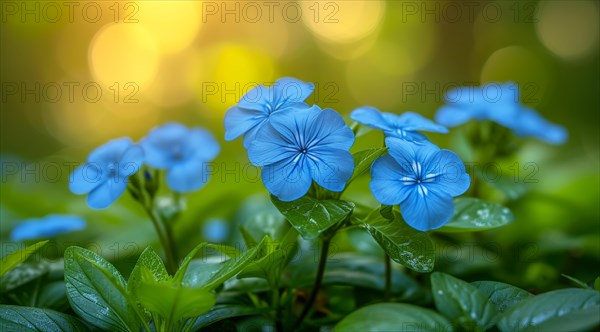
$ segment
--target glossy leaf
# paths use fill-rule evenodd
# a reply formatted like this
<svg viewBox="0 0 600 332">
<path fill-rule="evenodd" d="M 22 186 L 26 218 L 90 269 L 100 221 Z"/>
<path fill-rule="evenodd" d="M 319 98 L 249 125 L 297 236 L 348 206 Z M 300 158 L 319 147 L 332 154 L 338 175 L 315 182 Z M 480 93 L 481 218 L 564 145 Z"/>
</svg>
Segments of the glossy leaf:
<svg viewBox="0 0 600 332">
<path fill-rule="evenodd" d="M 53 310 L 30 307 L 7 305 L 0 305 L 0 326 L 3 331 L 70 331 L 74 332 L 83 331 L 89 331 L 89 328 L 77 318 Z"/>
<path fill-rule="evenodd" d="M 369 171 L 374 160 L 381 156 L 387 152 L 387 147 L 377 148 L 369 149 L 357 152 L 353 154 L 354 162 L 355 166 L 353 174 L 349 181 L 347 182 L 346 186 L 356 178 Z"/>
<path fill-rule="evenodd" d="M 481 231 L 499 227 L 506 225 L 514 220 L 514 216 L 509 209 L 499 204 L 480 200 L 476 198 L 456 198 L 454 201 L 455 209 L 454 214 L 450 222 L 436 231 L 442 232 L 468 232 Z"/>
<path fill-rule="evenodd" d="M 108 262 L 93 252 L 79 247 L 68 247 L 64 253 L 65 265 L 65 281 L 68 299 L 74 311 L 87 322 L 103 330 L 120 331 L 138 331 L 141 325 L 137 308 L 127 293 L 125 281 L 118 271 Z"/>
<path fill-rule="evenodd" d="M 272 202 L 277 208 L 300 234 L 305 239 L 310 240 L 316 238 L 327 229 L 346 218 L 354 210 L 354 203 L 341 200 L 320 200 L 307 196 L 291 202 L 285 202 L 281 201 L 274 196 L 271 196 Z"/>
<path fill-rule="evenodd" d="M 165 281 L 170 279 L 164 264 L 158 255 L 151 247 L 147 247 L 142 253 L 138 259 L 130 275 L 127 285 L 127 291 L 134 296 L 137 297 L 137 292 L 142 280 L 142 276 L 149 273 L 155 281 Z"/>
<path fill-rule="evenodd" d="M 409 304 L 395 303 L 380 303 L 361 308 L 353 312 L 341 320 L 334 329 L 334 331 L 418 331 L 454 331 L 451 323 L 446 319 L 432 310 Z"/>
<path fill-rule="evenodd" d="M 448 318 L 467 326 L 474 322 L 479 327 L 483 329 L 491 328 L 494 324 L 494 320 L 497 310 L 495 305 L 476 287 L 464 281 L 440 272 L 434 272 L 431 276 L 432 292 L 436 307 L 438 311 Z"/>
<path fill-rule="evenodd" d="M 144 280 L 137 286 L 137 297 L 142 305 L 151 312 L 159 315 L 164 318 L 169 322 L 175 322 L 183 318 L 187 318 L 194 317 L 206 312 L 215 305 L 216 298 L 213 292 L 203 288 L 193 288 L 176 285 L 170 281 L 148 281 Z"/>
<path fill-rule="evenodd" d="M 470 284 L 478 288 L 492 303 L 496 305 L 498 312 L 502 313 L 525 299 L 534 296 L 526 291 L 517 287 L 504 283 L 492 281 L 477 281 Z"/>
<path fill-rule="evenodd" d="M 0 271 L 0 277 L 5 275 L 9 271 L 19 264 L 23 262 L 45 245 L 50 241 L 45 240 L 26 247 L 18 250 L 7 255 L 1 258 Z"/>
<path fill-rule="evenodd" d="M 514 306 L 505 312 L 500 318 L 497 325 L 500 331 L 511 331 L 542 330 L 541 326 L 551 327 L 550 323 L 555 323 L 563 320 L 575 323 L 579 320 L 585 320 L 587 323 L 585 328 L 569 329 L 573 331 L 581 330 L 589 327 L 588 324 L 597 325 L 600 321 L 598 311 L 600 304 L 600 292 L 594 290 L 578 289 L 564 289 L 553 291 L 535 296 L 527 299 Z"/>
<path fill-rule="evenodd" d="M 195 319 L 191 330 L 194 331 L 208 326 L 212 324 L 225 319 L 238 317 L 252 315 L 257 315 L 265 312 L 271 308 L 258 308 L 253 306 L 241 305 L 222 304 L 214 307 L 208 312 Z"/>
<path fill-rule="evenodd" d="M 418 231 L 407 225 L 398 212 L 394 211 L 395 220 L 389 220 L 384 217 L 376 209 L 360 226 L 367 230 L 389 256 L 390 258 L 406 267 L 418 272 L 428 272 L 432 271 L 435 259 L 435 255 L 433 243 L 427 233 Z"/>
</svg>

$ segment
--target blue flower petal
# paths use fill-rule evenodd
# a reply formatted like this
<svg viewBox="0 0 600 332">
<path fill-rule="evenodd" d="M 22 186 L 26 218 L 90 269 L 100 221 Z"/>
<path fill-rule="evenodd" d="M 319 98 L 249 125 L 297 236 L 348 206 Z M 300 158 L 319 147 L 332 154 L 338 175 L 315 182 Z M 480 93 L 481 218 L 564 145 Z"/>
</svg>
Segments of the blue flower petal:
<svg viewBox="0 0 600 332">
<path fill-rule="evenodd" d="M 268 114 L 261 111 L 244 109 L 237 106 L 233 106 L 227 111 L 224 119 L 225 135 L 225 139 L 229 141 L 233 140 L 245 134 L 254 128 L 261 125 L 268 118 Z"/>
<path fill-rule="evenodd" d="M 209 177 L 207 165 L 203 161 L 194 160 L 177 164 L 168 169 L 166 177 L 167 186 L 176 192 L 189 192 L 198 190 L 207 182 Z"/>
<path fill-rule="evenodd" d="M 258 85 L 250 90 L 243 96 L 242 96 L 237 105 L 237 107 L 247 110 L 252 110 L 257 112 L 252 114 L 255 114 L 264 116 L 268 116 L 269 110 L 265 106 L 271 104 L 274 98 L 273 91 L 272 89 L 263 85 Z"/>
<path fill-rule="evenodd" d="M 337 149 L 348 150 L 353 144 L 355 139 L 353 131 L 346 125 L 342 117 L 338 113 L 331 109 L 325 109 L 317 114 L 319 115 L 309 127 L 306 135 L 308 139 L 313 141 L 321 147 L 330 146 Z"/>
<path fill-rule="evenodd" d="M 454 106 L 443 106 L 439 108 L 435 115 L 435 121 L 445 126 L 449 127 L 453 127 L 461 125 L 467 122 L 473 118 L 473 114 L 465 109 Z"/>
<path fill-rule="evenodd" d="M 188 147 L 186 148 L 192 151 L 192 152 L 189 158 L 197 160 L 208 161 L 213 160 L 218 154 L 220 150 L 220 146 L 211 133 L 201 128 L 195 127 L 196 128 L 191 128 L 186 138 L 184 144 Z"/>
<path fill-rule="evenodd" d="M 371 168 L 371 175 L 372 179 L 370 183 L 370 189 L 376 199 L 381 203 L 387 205 L 396 205 L 405 200 L 410 193 L 410 187 L 403 184 L 402 179 L 409 174 L 409 170 L 403 169 L 389 154 L 376 159 Z"/>
<path fill-rule="evenodd" d="M 568 138 L 568 133 L 564 127 L 552 123 L 543 118 L 540 114 L 533 110 L 528 108 L 524 108 L 515 122 L 513 129 L 518 136 L 528 137 L 528 136 L 537 138 L 545 142 L 552 144 L 564 144 Z"/>
<path fill-rule="evenodd" d="M 292 112 L 279 112 L 271 116 L 270 123 L 275 129 L 285 140 L 287 142 L 293 143 L 297 145 L 303 145 L 312 137 L 308 135 L 312 126 L 318 126 L 317 118 L 318 118 L 322 111 L 319 107 L 316 105 L 308 109 L 299 110 Z"/>
<path fill-rule="evenodd" d="M 282 160 L 282 161 L 263 167 L 261 175 L 264 184 L 268 191 L 283 201 L 292 201 L 300 198 L 307 193 L 312 183 L 311 175 L 309 169 L 305 167 L 302 160 L 300 162 L 296 162 L 288 160 Z"/>
<path fill-rule="evenodd" d="M 88 193 L 101 184 L 106 180 L 108 171 L 103 171 L 97 163 L 86 163 L 75 169 L 71 175 L 69 181 L 69 187 L 70 191 L 74 193 L 79 195 Z"/>
<path fill-rule="evenodd" d="M 19 241 L 53 237 L 65 233 L 78 230 L 85 228 L 86 223 L 84 219 L 78 216 L 72 215 L 66 215 L 52 214 L 43 218 L 37 219 L 29 219 L 17 224 L 15 228 L 11 231 L 11 241 Z"/>
<path fill-rule="evenodd" d="M 91 163 L 97 163 L 102 165 L 107 164 L 118 162 L 123 154 L 127 149 L 133 145 L 133 143 L 130 138 L 126 137 L 122 137 L 124 138 L 113 139 L 92 151 L 88 157 L 87 161 Z"/>
<path fill-rule="evenodd" d="M 409 195 L 404 201 L 400 203 L 400 207 L 402 215 L 408 225 L 420 231 L 426 231 L 439 228 L 448 222 L 453 215 L 454 209 L 452 198 L 449 194 L 439 193 L 436 191 L 427 191 L 411 190 Z"/>
<path fill-rule="evenodd" d="M 398 117 L 397 116 L 391 117 L 385 115 L 387 114 L 382 115 L 389 118 L 388 120 L 401 125 L 404 130 L 411 131 L 426 131 L 440 133 L 449 133 L 447 128 L 432 121 L 424 117 L 419 114 L 412 112 L 406 112 Z"/>
<path fill-rule="evenodd" d="M 453 196 L 459 196 L 466 192 L 470 185 L 470 177 L 467 173 L 463 162 L 454 152 L 447 150 L 439 150 L 428 162 L 423 165 L 423 174 L 424 180 L 429 191 L 435 191 L 439 193 L 445 193 Z"/>
<path fill-rule="evenodd" d="M 324 188 L 334 192 L 339 192 L 343 190 L 346 183 L 352 175 L 354 170 L 354 160 L 352 154 L 346 150 L 323 147 L 318 147 L 310 152 L 308 159 L 310 167 L 310 172 L 315 182 Z"/>
<path fill-rule="evenodd" d="M 396 162 L 404 167 L 412 167 L 413 163 L 422 163 L 429 159 L 431 155 L 437 153 L 440 149 L 432 143 L 426 142 L 411 142 L 393 137 L 389 137 L 385 139 L 386 146 L 389 146 L 389 153 L 396 161 Z"/>
<path fill-rule="evenodd" d="M 294 155 L 298 153 L 297 149 L 294 149 L 294 143 L 287 140 L 285 136 L 281 135 L 272 125 L 268 124 L 261 131 L 259 137 L 252 142 L 248 149 L 248 156 L 251 163 L 256 166 L 262 166 L 275 163 L 285 159 L 289 159 L 294 157 Z"/>
<path fill-rule="evenodd" d="M 123 178 L 128 177 L 138 172 L 142 165 L 144 161 L 144 151 L 141 146 L 137 145 L 133 145 L 128 149 L 126 150 L 119 163 L 119 170 L 117 175 Z"/>
<path fill-rule="evenodd" d="M 116 177 L 109 177 L 109 178 L 90 192 L 87 199 L 87 202 L 90 207 L 96 209 L 103 209 L 111 205 L 115 201 L 124 193 L 126 189 L 128 184 L 127 179 Z"/>
<path fill-rule="evenodd" d="M 176 161 L 173 157 L 173 153 L 170 153 L 175 149 L 180 149 L 182 142 L 188 134 L 188 128 L 178 123 L 169 123 L 152 129 L 149 133 L 140 143 L 144 151 L 146 163 L 152 167 L 160 169 L 165 169 L 172 166 Z"/>
<path fill-rule="evenodd" d="M 279 79 L 274 83 L 273 88 L 275 99 L 276 104 L 300 103 L 305 101 L 314 91 L 314 84 L 310 83 L 304 82 L 298 79 L 290 77 L 284 77 Z"/>
<path fill-rule="evenodd" d="M 204 224 L 202 229 L 205 240 L 209 242 L 218 243 L 222 242 L 226 240 L 229 234 L 229 226 L 226 221 L 219 219 L 210 219 Z"/>
<path fill-rule="evenodd" d="M 394 129 L 390 125 L 381 112 L 377 109 L 373 107 L 368 106 L 364 106 L 356 109 L 352 112 L 350 117 L 355 121 L 368 126 L 385 131 Z"/>
</svg>

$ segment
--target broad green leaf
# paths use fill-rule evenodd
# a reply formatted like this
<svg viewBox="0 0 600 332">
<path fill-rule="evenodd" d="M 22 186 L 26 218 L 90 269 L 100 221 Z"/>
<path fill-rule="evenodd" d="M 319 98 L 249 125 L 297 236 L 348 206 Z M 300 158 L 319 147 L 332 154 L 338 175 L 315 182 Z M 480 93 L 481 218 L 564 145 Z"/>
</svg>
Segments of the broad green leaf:
<svg viewBox="0 0 600 332">
<path fill-rule="evenodd" d="M 208 244 L 207 247 L 210 248 L 214 249 L 225 255 L 230 258 L 238 257 L 241 253 L 240 252 L 237 248 L 223 244 Z"/>
<path fill-rule="evenodd" d="M 232 304 L 223 304 L 221 305 L 217 305 L 208 312 L 195 319 L 191 329 L 193 331 L 195 331 L 208 326 L 212 324 L 225 319 L 243 316 L 254 315 L 258 315 L 272 309 L 268 308 L 259 308 L 252 306 Z"/>
<path fill-rule="evenodd" d="M 238 274 L 240 272 L 251 263 L 256 261 L 265 255 L 264 254 L 263 250 L 266 243 L 270 242 L 272 240 L 266 235 L 257 246 L 246 251 L 238 257 L 231 258 L 224 262 L 216 272 L 212 274 L 203 286 L 209 289 L 214 289 L 219 286 L 227 280 Z"/>
<path fill-rule="evenodd" d="M 470 284 L 478 288 L 492 303 L 496 305 L 498 312 L 502 313 L 525 299 L 534 296 L 526 291 L 517 287 L 504 283 L 492 281 L 477 281 Z"/>
<path fill-rule="evenodd" d="M 200 251 L 208 246 L 208 243 L 204 242 L 198 245 L 193 249 L 189 252 L 183 260 L 179 268 L 173 278 L 176 283 L 181 283 L 187 271 L 189 265 L 192 260 Z"/>
<path fill-rule="evenodd" d="M 486 329 L 490 328 L 495 324 L 494 320 L 497 310 L 495 305 L 476 287 L 462 280 L 453 277 L 447 274 L 439 272 L 434 272 L 431 276 L 432 292 L 436 307 L 441 314 L 454 321 L 467 324 L 474 323 L 481 328 Z"/>
<path fill-rule="evenodd" d="M 517 331 L 536 330 L 540 331 L 540 326 L 553 327 L 548 325 L 551 322 L 555 323 L 562 320 L 574 322 L 584 319 L 593 326 L 598 324 L 598 319 L 595 320 L 587 316 L 592 315 L 597 318 L 599 317 L 598 307 L 600 306 L 600 292 L 594 290 L 578 289 L 564 289 L 553 291 L 535 296 L 527 299 L 514 306 L 505 312 L 500 318 L 497 325 L 500 331 Z M 582 330 L 578 328 L 568 330 L 572 331 Z"/>
<path fill-rule="evenodd" d="M 383 292 L 385 287 L 384 262 L 382 257 L 376 257 L 354 253 L 339 253 L 331 256 L 327 263 L 323 279 L 323 285 L 344 285 L 363 288 L 370 290 L 375 290 Z M 399 269 L 392 269 L 392 294 L 395 297 L 405 301 L 419 301 L 425 299 L 426 295 L 420 285 L 413 279 L 405 274 Z M 312 255 L 307 255 L 305 259 L 293 266 L 290 284 L 294 287 L 310 287 L 314 282 L 317 266 Z"/>
<path fill-rule="evenodd" d="M 450 222 L 436 231 L 442 232 L 468 232 L 481 231 L 499 227 L 506 225 L 514 220 L 514 216 L 509 209 L 499 204 L 480 200 L 476 198 L 456 198 L 454 201 L 455 209 L 454 214 Z"/>
<path fill-rule="evenodd" d="M 89 331 L 89 328 L 75 317 L 64 314 L 53 310 L 30 307 L 7 305 L 0 305 L 0 326 L 2 331 L 71 331 L 75 332 L 82 331 Z"/>
<path fill-rule="evenodd" d="M 137 290 L 142 281 L 142 276 L 150 273 L 155 281 L 165 281 L 171 279 L 161 259 L 155 251 L 151 247 L 147 247 L 142 253 L 138 259 L 131 273 L 127 283 L 127 291 L 135 297 L 137 298 Z"/>
<path fill-rule="evenodd" d="M 555 332 L 571 331 L 575 332 L 580 331 L 589 331 L 595 329 L 597 332 L 597 328 L 600 324 L 600 305 L 595 305 L 587 308 L 572 312 L 567 315 L 553 317 L 538 325 L 533 326 L 525 330 L 533 332 L 545 331 L 557 331 Z"/>
<path fill-rule="evenodd" d="M 244 226 L 240 226 L 239 229 L 242 236 L 244 240 L 245 245 L 249 247 L 251 246 L 255 246 L 257 243 L 257 241 L 253 236 Z"/>
<path fill-rule="evenodd" d="M 26 247 L 18 250 L 9 254 L 1 258 L 0 277 L 19 264 L 23 262 L 45 245 L 50 241 L 45 240 Z"/>
<path fill-rule="evenodd" d="M 380 303 L 361 308 L 353 312 L 344 318 L 335 326 L 334 331 L 419 331 L 454 331 L 451 323 L 443 317 L 432 310 L 409 304 L 397 303 Z"/>
<path fill-rule="evenodd" d="M 37 263 L 23 263 L 19 264 L 13 268 L 0 278 L 0 292 L 7 292 L 11 290 L 19 287 L 31 281 L 41 277 L 48 273 L 48 265 L 43 262 Z"/>
<path fill-rule="evenodd" d="M 137 286 L 137 296 L 143 307 L 156 314 L 164 318 L 169 322 L 176 322 L 183 318 L 188 318 L 197 316 L 210 310 L 215 304 L 216 298 L 215 293 L 203 288 L 192 288 L 176 285 L 169 281 L 164 281 L 144 280 Z"/>
<path fill-rule="evenodd" d="M 213 257 L 210 259 L 204 259 L 204 258 L 192 260 L 183 279 L 183 285 L 190 287 L 201 287 L 207 284 L 213 275 L 217 274 L 220 269 L 222 269 L 226 261 L 222 261 L 222 257 Z"/>
<path fill-rule="evenodd" d="M 87 322 L 103 330 L 120 331 L 138 331 L 142 325 L 139 316 L 136 305 L 126 292 L 125 281 L 118 271 L 108 262 L 93 252 L 79 247 L 68 247 L 64 253 L 65 265 L 65 281 L 68 299 L 74 311 Z"/>
<path fill-rule="evenodd" d="M 407 225 L 398 212 L 394 211 L 395 220 L 388 220 L 379 213 L 379 210 L 375 210 L 360 226 L 366 229 L 390 257 L 390 258 L 406 267 L 418 272 L 428 272 L 432 271 L 435 259 L 435 255 L 433 243 L 427 233 L 418 231 Z"/>
<path fill-rule="evenodd" d="M 347 181 L 346 187 L 356 178 L 369 171 L 372 164 L 374 160 L 386 153 L 388 148 L 386 147 L 377 148 L 369 149 L 357 152 L 353 154 L 354 162 L 355 166 L 353 174 L 351 178 Z"/>
<path fill-rule="evenodd" d="M 274 196 L 271 196 L 272 202 L 277 208 L 300 234 L 304 239 L 309 240 L 317 238 L 322 233 L 329 228 L 339 222 L 343 221 L 346 217 L 352 213 L 354 207 L 354 203 L 341 200 L 320 200 L 307 196 L 291 202 L 285 202 L 281 201 Z"/>
<path fill-rule="evenodd" d="M 504 194 L 509 199 L 514 201 L 520 198 L 527 193 L 529 189 L 527 183 L 521 181 L 517 181 L 511 176 L 503 176 L 493 181 L 490 181 L 489 177 L 483 175 L 479 172 L 477 172 L 477 176 L 481 179 L 485 181 L 491 187 L 498 190 Z"/>
</svg>

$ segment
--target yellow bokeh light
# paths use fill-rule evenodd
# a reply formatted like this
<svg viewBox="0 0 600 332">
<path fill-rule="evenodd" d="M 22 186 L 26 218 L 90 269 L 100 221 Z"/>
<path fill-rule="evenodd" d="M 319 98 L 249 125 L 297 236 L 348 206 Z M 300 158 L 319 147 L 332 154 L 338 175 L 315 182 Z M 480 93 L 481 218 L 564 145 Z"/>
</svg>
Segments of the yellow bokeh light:
<svg viewBox="0 0 600 332">
<path fill-rule="evenodd" d="M 530 51 L 520 46 L 510 46 L 495 51 L 486 61 L 481 71 L 481 82 L 504 82 L 511 81 L 516 82 L 519 86 L 521 101 L 532 105 L 536 105 L 540 103 L 549 83 L 549 79 L 546 67 L 540 58 Z"/>
<path fill-rule="evenodd" d="M 180 51 L 189 46 L 196 36 L 201 26 L 201 1 L 137 1 L 139 9 L 135 16 L 137 23 L 147 30 L 156 41 L 160 53 L 165 54 L 172 54 Z"/>
<path fill-rule="evenodd" d="M 587 55 L 597 47 L 600 33 L 599 20 L 599 11 L 598 4 L 591 1 L 547 1 L 545 2 L 540 2 L 539 17 L 536 27 L 538 35 L 542 42 L 550 51 L 563 58 L 567 59 L 578 58 Z"/>
<path fill-rule="evenodd" d="M 135 24 L 109 24 L 98 31 L 90 44 L 89 53 L 89 63 L 93 76 L 102 84 L 107 87 L 113 86 L 117 83 L 124 84 L 131 82 L 135 84 L 142 90 L 154 79 L 159 63 L 159 55 L 154 41 L 146 30 Z"/>
<path fill-rule="evenodd" d="M 219 116 L 230 107 L 238 102 L 242 95 L 257 84 L 263 84 L 273 82 L 275 73 L 275 64 L 273 58 L 260 50 L 241 44 L 225 43 L 198 53 L 195 60 L 190 65 L 188 75 L 189 85 L 193 87 L 195 96 L 211 113 Z"/>
<path fill-rule="evenodd" d="M 300 3 L 302 10 L 302 21 L 310 30 L 316 36 L 327 41 L 337 43 L 347 43 L 354 42 L 363 38 L 376 31 L 382 19 L 385 9 L 385 1 L 380 1 L 370 0 L 368 1 L 301 1 Z"/>
</svg>

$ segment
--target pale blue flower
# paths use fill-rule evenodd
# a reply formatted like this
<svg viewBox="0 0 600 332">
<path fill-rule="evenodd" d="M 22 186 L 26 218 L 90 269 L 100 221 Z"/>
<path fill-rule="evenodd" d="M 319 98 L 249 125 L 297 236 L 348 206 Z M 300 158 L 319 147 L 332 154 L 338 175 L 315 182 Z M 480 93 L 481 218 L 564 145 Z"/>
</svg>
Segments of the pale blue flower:
<svg viewBox="0 0 600 332">
<path fill-rule="evenodd" d="M 128 184 L 128 177 L 136 173 L 140 168 L 143 162 L 143 150 L 126 137 L 112 140 L 94 150 L 88 157 L 87 161 L 79 167 L 71 174 L 69 186 L 70 190 L 76 194 L 84 194 L 89 193 L 87 200 L 88 205 L 93 208 L 100 209 L 108 207 L 124 193 Z"/>
<path fill-rule="evenodd" d="M 449 127 L 458 126 L 470 120 L 484 121 L 490 120 L 510 129 L 518 136 L 535 138 L 551 144 L 562 144 L 568 139 L 568 133 L 564 127 L 551 123 L 534 110 L 523 105 L 519 101 L 519 93 L 518 86 L 514 83 L 509 82 L 504 84 L 491 83 L 480 87 L 462 87 L 449 91 L 446 96 L 446 104 L 438 110 L 435 117 L 438 122 Z"/>
<path fill-rule="evenodd" d="M 225 220 L 219 219 L 210 219 L 205 222 L 202 228 L 203 236 L 206 241 L 216 243 L 220 243 L 226 240 L 228 236 L 230 231 L 229 226 Z"/>
<path fill-rule="evenodd" d="M 304 102 L 314 90 L 314 84 L 304 82 L 294 78 L 285 77 L 276 81 L 273 86 L 268 86 L 260 85 L 250 90 L 242 97 L 237 105 L 230 108 L 227 112 L 224 119 L 225 131 L 225 139 L 230 141 L 244 135 L 244 146 L 247 148 L 256 137 L 257 133 L 268 123 L 271 115 L 284 111 L 291 111 L 305 109 L 310 107 Z"/>
<path fill-rule="evenodd" d="M 373 107 L 366 106 L 355 109 L 350 115 L 353 120 L 370 127 L 378 129 L 383 131 L 386 137 L 395 137 L 411 141 L 427 141 L 426 137 L 417 131 L 424 131 L 440 133 L 447 133 L 448 129 L 416 113 L 410 112 L 406 112 L 400 115 L 392 113 L 382 112 Z"/>
<path fill-rule="evenodd" d="M 166 184 L 175 192 L 188 192 L 198 190 L 207 182 L 209 177 L 207 163 L 211 161 L 218 155 L 220 148 L 211 133 L 201 128 L 190 128 L 177 123 L 168 123 L 152 130 L 140 143 L 144 151 L 146 162 L 149 166 L 159 169 L 166 169 Z"/>
<path fill-rule="evenodd" d="M 408 225 L 420 231 L 425 231 L 438 228 L 449 222 L 454 210 L 453 197 L 463 194 L 470 187 L 470 176 L 466 173 L 464 164 L 456 154 L 448 150 L 441 150 L 431 143 L 417 143 L 391 137 L 386 139 L 386 144 L 389 149 L 389 154 L 379 158 L 372 164 L 370 189 L 376 199 L 381 203 L 387 205 L 400 205 L 402 215 Z"/>
<path fill-rule="evenodd" d="M 50 238 L 61 234 L 84 229 L 86 224 L 85 220 L 79 216 L 71 215 L 52 214 L 41 218 L 27 219 L 17 224 L 11 232 L 10 236 L 12 241 L 17 241 L 30 240 L 42 238 Z"/>
<path fill-rule="evenodd" d="M 311 186 L 313 180 L 318 184 L 326 189 L 336 192 L 342 191 L 353 172 L 354 166 L 354 160 L 349 150 L 354 141 L 354 134 L 338 113 L 330 109 L 321 110 L 317 105 L 311 108 L 294 112 L 281 112 L 272 116 L 270 123 L 264 127 L 249 147 L 248 152 L 249 159 L 255 166 L 263 166 L 261 177 L 268 191 L 283 201 L 290 201 L 295 200 L 305 195 Z"/>
</svg>

